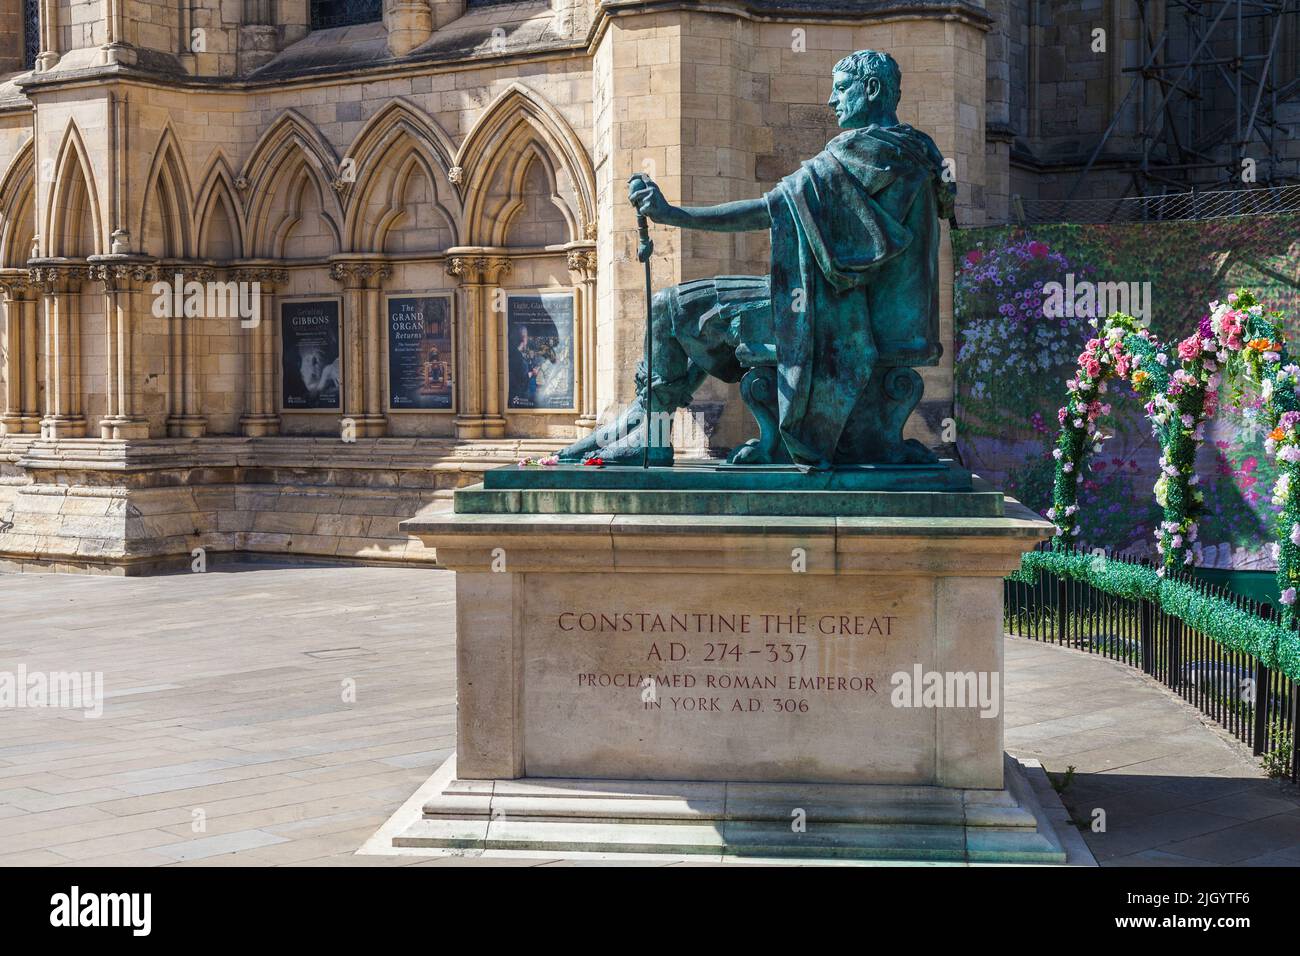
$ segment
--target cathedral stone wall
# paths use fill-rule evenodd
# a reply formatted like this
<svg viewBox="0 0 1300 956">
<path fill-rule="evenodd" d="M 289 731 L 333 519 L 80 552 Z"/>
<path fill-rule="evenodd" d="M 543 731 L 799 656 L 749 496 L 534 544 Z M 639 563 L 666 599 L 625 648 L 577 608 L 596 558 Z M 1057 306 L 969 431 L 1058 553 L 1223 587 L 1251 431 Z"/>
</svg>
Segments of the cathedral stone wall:
<svg viewBox="0 0 1300 956">
<path fill-rule="evenodd" d="M 707 5 L 633 0 L 534 0 L 504 5 L 420 0 L 385 4 L 384 21 L 310 31 L 307 3 L 287 0 L 174 4 L 121 0 L 90 6 L 44 0 L 39 69 L 0 77 L 0 381 L 0 566 L 137 572 L 190 565 L 195 554 L 258 553 L 334 559 L 416 562 L 436 559 L 398 531 L 397 522 L 492 467 L 564 446 L 629 397 L 644 326 L 645 295 L 626 183 L 632 172 L 650 172 L 673 203 L 702 204 L 759 196 L 837 133 L 826 102 L 832 65 L 865 46 L 891 51 L 904 71 L 900 118 L 929 132 L 954 165 L 962 224 L 983 222 L 986 205 L 986 14 L 978 3 L 784 3 L 725 0 Z M 683 233 L 655 227 L 654 287 L 707 275 L 766 271 L 766 236 Z M 551 358 L 561 387 L 570 362 L 568 397 L 534 409 L 511 390 L 509 365 L 518 340 L 513 312 L 566 297 Z M 734 389 L 712 382 L 676 420 L 681 455 L 716 455 L 754 431 Z M 412 298 L 446 304 L 448 335 L 422 352 L 414 386 L 390 360 L 390 312 Z M 943 364 L 923 371 L 927 392 L 911 433 L 937 447 L 951 410 L 951 265 L 944 245 Z M 393 392 L 408 391 L 446 396 L 446 407 L 399 407 Z M 257 307 L 258 322 L 221 307 L 223 289 Z M 324 347 L 285 325 L 300 318 L 325 330 Z M 307 385 L 321 359 L 320 391 Z"/>
</svg>

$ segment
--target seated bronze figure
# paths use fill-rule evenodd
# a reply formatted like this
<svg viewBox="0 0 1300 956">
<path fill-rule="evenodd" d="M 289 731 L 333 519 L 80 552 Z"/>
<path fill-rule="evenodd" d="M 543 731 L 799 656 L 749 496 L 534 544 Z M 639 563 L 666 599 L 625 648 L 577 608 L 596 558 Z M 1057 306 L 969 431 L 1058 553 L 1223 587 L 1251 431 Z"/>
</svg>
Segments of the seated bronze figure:
<svg viewBox="0 0 1300 956">
<path fill-rule="evenodd" d="M 955 186 L 946 179 L 943 159 L 931 137 L 897 120 L 901 72 L 889 54 L 867 50 L 852 54 L 835 65 L 829 104 L 845 131 L 762 198 L 695 208 L 672 207 L 648 177 L 633 177 L 630 197 L 641 214 L 662 225 L 714 231 L 771 230 L 770 276 L 726 276 L 687 282 L 655 294 L 651 307 L 652 369 L 641 363 L 636 373 L 639 397 L 617 419 L 561 452 L 562 462 L 598 456 L 609 464 L 639 464 L 648 440 L 650 465 L 672 465 L 672 449 L 663 429 L 650 427 L 645 411 L 648 370 L 653 413 L 666 415 L 687 404 L 707 376 L 741 384 L 741 393 L 759 425 L 759 436 L 736 449 L 729 460 L 738 464 L 792 464 L 817 470 L 852 464 L 935 462 L 935 456 L 917 441 L 902 439 L 903 426 L 923 394 L 917 366 L 937 364 L 943 350 L 939 338 L 938 264 L 941 219 L 952 219 Z"/>
</svg>

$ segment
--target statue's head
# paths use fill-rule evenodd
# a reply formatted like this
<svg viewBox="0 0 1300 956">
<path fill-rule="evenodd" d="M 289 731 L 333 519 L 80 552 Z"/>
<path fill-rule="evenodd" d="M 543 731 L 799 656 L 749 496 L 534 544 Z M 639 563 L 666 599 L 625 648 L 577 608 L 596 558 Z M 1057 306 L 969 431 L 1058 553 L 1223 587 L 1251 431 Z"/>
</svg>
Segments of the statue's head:
<svg viewBox="0 0 1300 956">
<path fill-rule="evenodd" d="M 832 90 L 828 104 L 835 112 L 840 126 L 846 129 L 853 129 L 876 125 L 888 125 L 896 123 L 895 111 L 899 100 L 901 83 L 901 72 L 896 61 L 887 53 L 871 50 L 862 50 L 840 59 L 833 69 Z"/>
</svg>

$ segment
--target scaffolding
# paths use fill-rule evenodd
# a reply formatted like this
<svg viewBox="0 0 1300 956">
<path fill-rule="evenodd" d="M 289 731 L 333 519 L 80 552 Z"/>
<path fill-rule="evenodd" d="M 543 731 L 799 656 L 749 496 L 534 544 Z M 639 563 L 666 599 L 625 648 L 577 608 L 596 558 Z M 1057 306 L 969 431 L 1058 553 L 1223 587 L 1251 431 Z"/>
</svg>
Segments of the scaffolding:
<svg viewBox="0 0 1300 956">
<path fill-rule="evenodd" d="M 1289 30 L 1295 36 L 1300 0 L 1135 0 L 1140 19 L 1140 65 L 1123 69 L 1134 77 L 1100 139 L 1071 187 L 1068 197 L 1072 201 L 1102 158 L 1107 172 L 1129 175 L 1124 197 L 1230 189 L 1246 186 L 1277 187 L 1300 182 L 1300 147 L 1286 148 L 1297 136 L 1295 125 L 1280 118 L 1279 109 L 1300 98 L 1300 75 L 1279 83 L 1276 77 L 1285 70 L 1295 73 L 1293 61 L 1300 52 L 1283 42 Z M 1119 138 L 1132 138 L 1136 148 L 1126 150 L 1118 161 L 1106 151 Z M 1126 119 L 1134 119 L 1135 133 L 1123 131 Z"/>
</svg>

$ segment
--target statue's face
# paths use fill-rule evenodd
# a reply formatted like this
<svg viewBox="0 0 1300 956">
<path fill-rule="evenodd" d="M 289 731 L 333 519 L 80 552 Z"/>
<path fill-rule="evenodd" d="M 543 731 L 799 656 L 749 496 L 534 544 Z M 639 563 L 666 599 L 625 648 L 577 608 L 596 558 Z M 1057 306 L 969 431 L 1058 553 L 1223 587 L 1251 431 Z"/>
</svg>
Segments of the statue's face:
<svg viewBox="0 0 1300 956">
<path fill-rule="evenodd" d="M 836 71 L 832 78 L 832 89 L 828 104 L 835 113 L 840 127 L 846 129 L 863 128 L 869 124 L 871 113 L 871 103 L 880 97 L 882 89 L 879 79 L 871 76 L 864 81 L 852 74 Z"/>
</svg>

